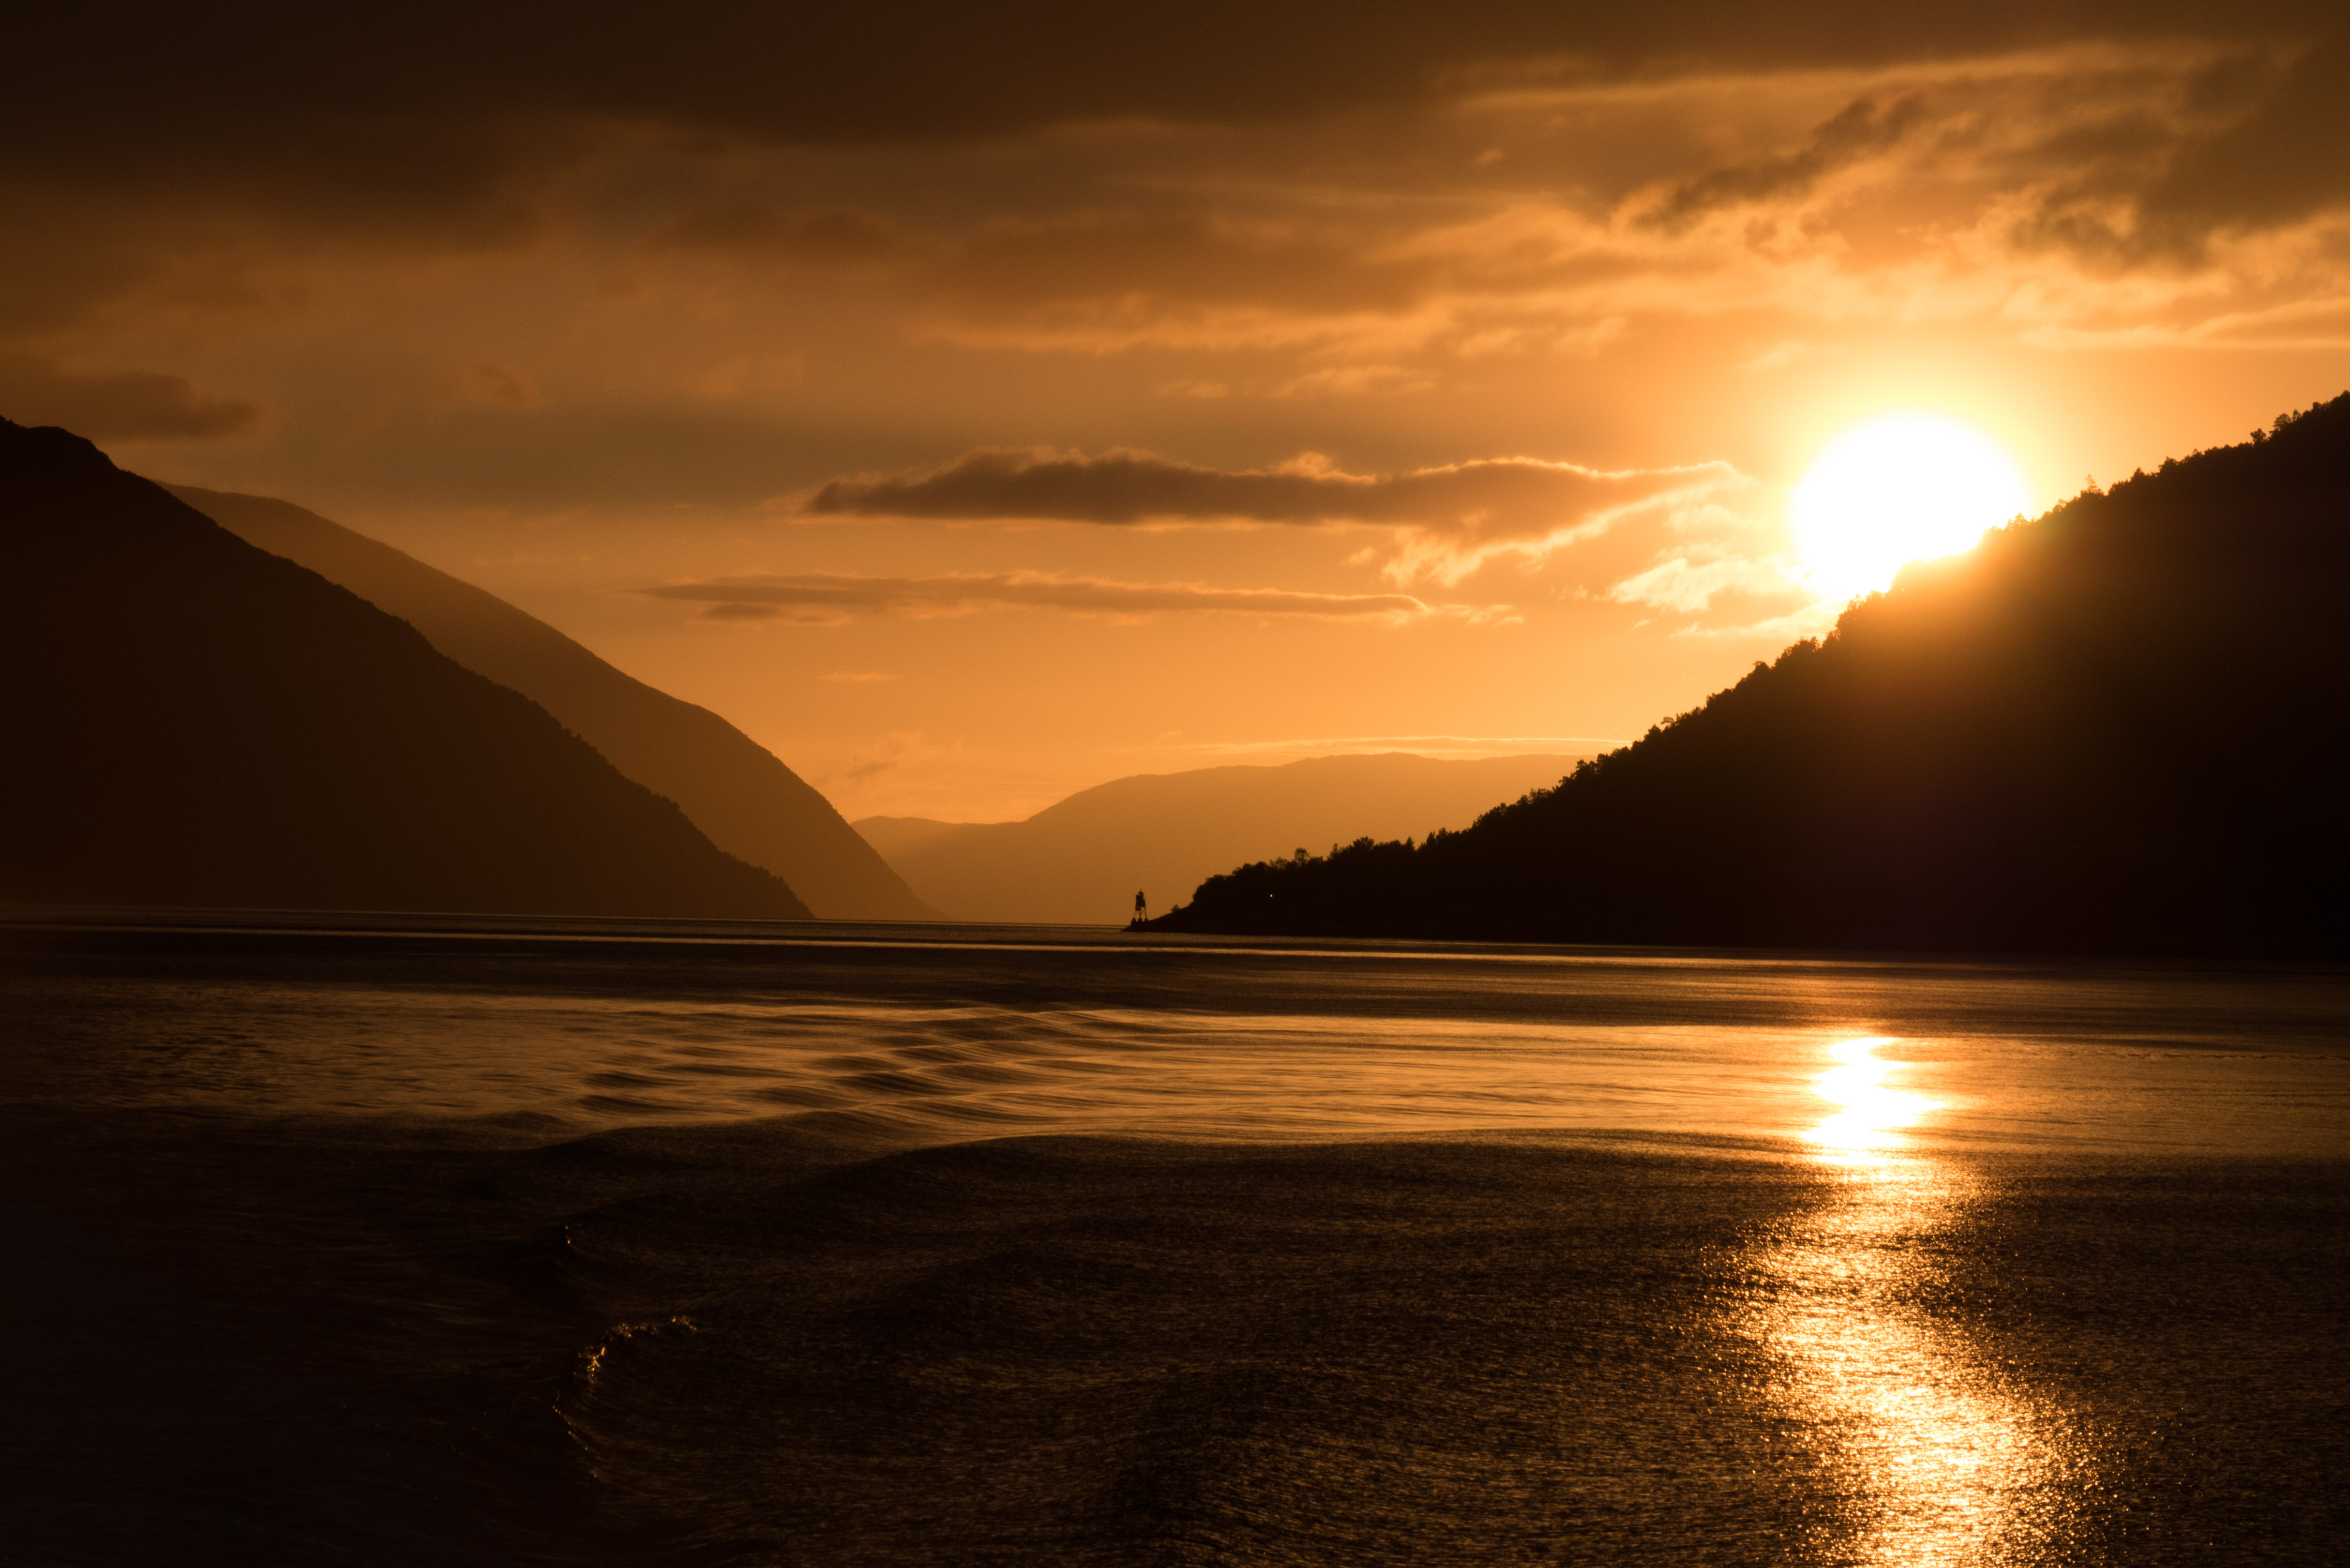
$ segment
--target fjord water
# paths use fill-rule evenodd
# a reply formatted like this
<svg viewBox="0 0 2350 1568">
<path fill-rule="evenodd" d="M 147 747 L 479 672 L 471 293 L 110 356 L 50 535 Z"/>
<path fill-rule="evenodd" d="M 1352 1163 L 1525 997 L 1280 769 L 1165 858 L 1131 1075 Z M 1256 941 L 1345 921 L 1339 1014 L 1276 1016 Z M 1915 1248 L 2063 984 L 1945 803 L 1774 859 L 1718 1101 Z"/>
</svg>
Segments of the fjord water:
<svg viewBox="0 0 2350 1568">
<path fill-rule="evenodd" d="M 11 1439 L 5 1527 L 16 1562 L 914 1563 L 2132 1563 L 2325 1560 L 2345 1534 L 2350 978 L 2338 969 L 2052 964 L 1645 950 L 1144 938 L 1067 929 L 645 923 L 23 914 L 4 933 Z"/>
</svg>

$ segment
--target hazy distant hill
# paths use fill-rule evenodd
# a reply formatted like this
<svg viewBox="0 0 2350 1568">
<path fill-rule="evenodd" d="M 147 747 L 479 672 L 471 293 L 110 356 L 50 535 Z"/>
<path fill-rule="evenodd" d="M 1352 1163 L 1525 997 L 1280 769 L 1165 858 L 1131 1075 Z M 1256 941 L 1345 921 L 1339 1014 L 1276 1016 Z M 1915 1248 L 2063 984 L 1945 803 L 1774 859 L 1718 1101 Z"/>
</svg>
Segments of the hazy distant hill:
<svg viewBox="0 0 2350 1568">
<path fill-rule="evenodd" d="M 2067 950 L 2334 952 L 2350 950 L 2350 815 L 2344 810 L 2350 658 L 2342 599 L 2350 567 L 2350 394 L 2234 446 L 2195 454 L 1993 534 L 1970 554 L 1906 570 L 1891 592 L 1853 606 L 1825 641 L 1801 643 L 1699 708 L 1578 772 L 1559 789 L 1418 846 L 1366 843 L 1305 863 L 1252 865 L 1205 884 L 1169 929 L 1504 937 L 1572 940 Z"/>
<path fill-rule="evenodd" d="M 1121 779 L 1080 792 L 1022 822 L 983 825 L 942 823 L 920 818 L 867 817 L 854 825 L 923 898 L 956 919 L 1122 922 L 1130 916 L 1134 893 L 1144 890 L 1160 907 L 1185 894 L 1211 872 L 1242 858 L 1346 841 L 1364 834 L 1416 835 L 1470 821 L 1494 799 L 1553 784 L 1577 759 L 1537 754 L 1453 762 L 1392 753 L 1315 759 L 1280 766 L 1232 766 Z"/>
<path fill-rule="evenodd" d="M 806 919 L 806 909 L 782 881 L 715 848 L 674 805 L 629 779 L 536 704 L 440 654 L 413 628 L 306 568 L 250 545 L 68 431 L 0 424 L 0 730 L 9 747 L 0 783 L 0 898 L 24 901 Z"/>
<path fill-rule="evenodd" d="M 625 774 L 679 804 L 691 820 L 722 849 L 777 874 L 823 919 L 922 919 L 935 918 L 820 794 L 722 717 L 638 681 L 547 625 L 487 593 L 396 550 L 285 501 L 175 485 L 172 493 L 253 545 L 297 562 L 416 627 L 436 648 L 470 670 L 529 696 L 597 748 Z"/>
</svg>

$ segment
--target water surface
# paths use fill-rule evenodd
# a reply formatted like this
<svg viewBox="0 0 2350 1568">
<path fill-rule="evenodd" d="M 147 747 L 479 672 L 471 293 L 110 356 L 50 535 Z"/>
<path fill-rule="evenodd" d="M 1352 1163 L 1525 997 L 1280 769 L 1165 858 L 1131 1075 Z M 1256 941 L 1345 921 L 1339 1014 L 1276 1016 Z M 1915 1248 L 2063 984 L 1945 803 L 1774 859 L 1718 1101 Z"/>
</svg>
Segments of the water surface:
<svg viewBox="0 0 2350 1568">
<path fill-rule="evenodd" d="M 33 1422 L 11 1508 L 40 1562 L 221 1561 L 856 1563 L 2199 1562 L 2227 1552 L 2321 1562 L 2344 1521 L 2343 1164 L 2350 1138 L 2350 982 L 2338 969 L 2053 964 L 1455 945 L 1148 939 L 1064 928 L 782 926 L 26 912 L 5 933 L 10 1154 L 21 1207 L 19 1342 L 47 1347 L 18 1387 Z"/>
</svg>

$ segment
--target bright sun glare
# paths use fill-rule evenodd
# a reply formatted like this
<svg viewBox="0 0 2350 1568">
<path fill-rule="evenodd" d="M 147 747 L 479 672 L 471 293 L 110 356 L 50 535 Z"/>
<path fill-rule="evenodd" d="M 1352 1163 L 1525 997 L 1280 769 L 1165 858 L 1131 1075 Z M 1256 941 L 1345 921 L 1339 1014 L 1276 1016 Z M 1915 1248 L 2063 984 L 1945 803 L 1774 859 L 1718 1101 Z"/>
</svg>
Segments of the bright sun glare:
<svg viewBox="0 0 2350 1568">
<path fill-rule="evenodd" d="M 2005 452 L 1982 432 L 1951 420 L 1924 414 L 1899 414 L 1877 419 L 1842 433 L 1823 451 L 1791 496 L 1794 538 L 1814 588 L 1832 602 L 1887 587 L 1902 565 L 1968 549 L 1991 527 L 2026 511 L 2030 497 L 2023 477 Z"/>
</svg>

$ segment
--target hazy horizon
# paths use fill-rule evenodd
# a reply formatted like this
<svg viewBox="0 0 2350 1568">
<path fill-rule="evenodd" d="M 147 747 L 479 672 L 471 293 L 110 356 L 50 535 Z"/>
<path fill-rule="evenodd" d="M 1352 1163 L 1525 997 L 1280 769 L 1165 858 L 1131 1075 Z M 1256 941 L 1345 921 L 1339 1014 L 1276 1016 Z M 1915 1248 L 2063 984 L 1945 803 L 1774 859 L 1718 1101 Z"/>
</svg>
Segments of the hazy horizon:
<svg viewBox="0 0 2350 1568">
<path fill-rule="evenodd" d="M 1162 912 L 1188 899 L 1203 882 L 1236 866 L 1369 838 L 1390 839 L 1463 829 L 1501 804 L 1555 786 L 1581 758 L 1548 754 L 1439 760 L 1402 752 L 1128 776 L 1083 790 L 1027 818 L 1007 823 L 951 823 L 925 818 L 868 817 L 850 824 L 926 903 L 955 919 L 989 921 L 1121 922 L 1139 893 L 1149 909 Z"/>
</svg>

